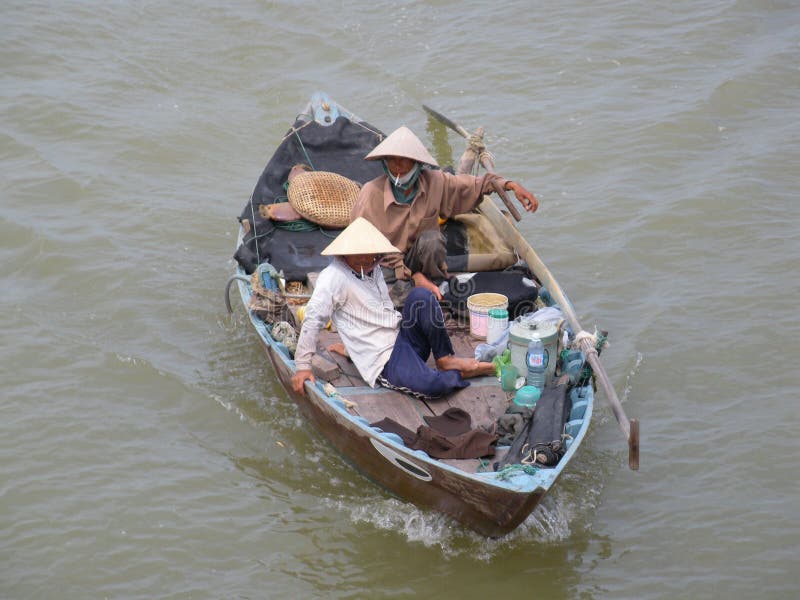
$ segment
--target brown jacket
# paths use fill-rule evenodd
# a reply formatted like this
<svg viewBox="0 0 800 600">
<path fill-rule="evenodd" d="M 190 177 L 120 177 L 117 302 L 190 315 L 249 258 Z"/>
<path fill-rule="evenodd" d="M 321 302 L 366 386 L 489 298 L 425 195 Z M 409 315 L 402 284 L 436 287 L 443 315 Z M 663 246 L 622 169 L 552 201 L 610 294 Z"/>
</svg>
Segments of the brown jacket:
<svg viewBox="0 0 800 600">
<path fill-rule="evenodd" d="M 439 227 L 438 218 L 446 219 L 456 215 L 469 212 L 476 207 L 484 195 L 493 191 L 491 184 L 494 180 L 504 186 L 508 180 L 492 173 L 477 177 L 469 175 L 453 175 L 439 170 L 423 169 L 419 176 L 417 193 L 412 203 L 407 205 L 396 202 L 387 175 L 382 175 L 368 182 L 362 187 L 350 215 L 351 221 L 360 216 L 366 218 L 390 240 L 392 244 L 406 252 L 421 232 Z M 394 269 L 397 279 L 407 279 L 411 274 L 403 265 L 403 254 L 392 254 L 386 256 L 382 262 L 383 266 Z"/>
</svg>

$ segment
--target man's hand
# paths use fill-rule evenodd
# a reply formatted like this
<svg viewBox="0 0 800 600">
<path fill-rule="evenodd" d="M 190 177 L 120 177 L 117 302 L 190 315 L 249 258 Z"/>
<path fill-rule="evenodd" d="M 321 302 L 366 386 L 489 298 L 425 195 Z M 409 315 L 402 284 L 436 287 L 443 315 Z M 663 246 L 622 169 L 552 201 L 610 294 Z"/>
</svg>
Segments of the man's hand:
<svg viewBox="0 0 800 600">
<path fill-rule="evenodd" d="M 298 370 L 293 376 L 291 381 L 293 390 L 297 393 L 304 393 L 304 381 L 309 380 L 313 383 L 315 382 L 315 378 L 311 370 Z"/>
<path fill-rule="evenodd" d="M 412 277 L 415 287 L 421 287 L 428 290 L 432 292 L 434 296 L 438 301 L 442 301 L 442 295 L 438 287 L 432 282 L 421 272 L 417 272 L 412 275 Z"/>
<path fill-rule="evenodd" d="M 505 190 L 513 191 L 517 199 L 526 211 L 531 212 L 535 212 L 538 207 L 538 202 L 532 193 L 517 183 L 510 180 L 505 186 Z"/>
</svg>

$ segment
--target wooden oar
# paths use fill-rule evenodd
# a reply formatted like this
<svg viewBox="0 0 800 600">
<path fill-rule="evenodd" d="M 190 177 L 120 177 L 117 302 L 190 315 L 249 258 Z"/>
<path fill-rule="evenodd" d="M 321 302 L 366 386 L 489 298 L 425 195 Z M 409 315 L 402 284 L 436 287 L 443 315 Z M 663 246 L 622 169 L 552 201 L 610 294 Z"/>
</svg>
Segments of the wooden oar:
<svg viewBox="0 0 800 600">
<path fill-rule="evenodd" d="M 469 139 L 469 133 L 461 126 L 440 113 L 424 104 L 422 106 L 425 111 L 439 121 L 448 127 L 449 127 L 458 133 L 463 137 Z"/>
<path fill-rule="evenodd" d="M 560 308 L 572 330 L 577 334 L 583 331 L 572 306 L 562 289 L 545 264 L 512 223 L 506 218 L 489 197 L 485 197 L 478 208 L 503 237 L 512 244 L 516 251 L 551 295 Z M 629 468 L 637 471 L 639 467 L 639 422 L 634 419 L 628 419 L 591 340 L 587 337 L 581 336 L 578 341 L 587 361 L 592 368 L 603 390 L 615 416 L 628 442 L 629 454 Z M 471 170 L 479 150 L 472 147 L 472 140 L 459 162 L 459 172 L 468 174 Z M 475 135 L 483 135 L 480 129 Z"/>
<path fill-rule="evenodd" d="M 511 242 L 517 252 L 525 261 L 561 309 L 572 330 L 576 333 L 583 331 L 572 306 L 557 281 L 533 249 L 524 239 L 520 233 L 489 198 L 485 198 L 478 208 L 507 241 Z M 581 336 L 579 344 L 587 361 L 594 371 L 619 424 L 628 441 L 629 451 L 629 467 L 633 470 L 638 470 L 639 458 L 639 428 L 638 421 L 628 419 L 591 340 Z"/>
<path fill-rule="evenodd" d="M 488 153 L 482 152 L 478 149 L 473 149 L 471 142 L 459 162 L 458 169 L 458 173 L 467 173 L 471 172 L 476 155 L 486 171 L 494 173 L 494 168 L 493 161 Z M 483 128 L 478 128 L 475 133 L 472 140 L 469 133 L 461 126 L 428 106 L 423 104 L 423 109 L 429 114 L 458 133 L 463 137 L 469 141 L 480 141 L 481 145 L 484 132 Z M 510 201 L 504 190 L 498 188 L 496 191 L 513 217 L 517 222 L 521 222 L 521 216 L 515 205 Z M 471 159 L 467 156 L 467 152 L 471 152 Z"/>
</svg>

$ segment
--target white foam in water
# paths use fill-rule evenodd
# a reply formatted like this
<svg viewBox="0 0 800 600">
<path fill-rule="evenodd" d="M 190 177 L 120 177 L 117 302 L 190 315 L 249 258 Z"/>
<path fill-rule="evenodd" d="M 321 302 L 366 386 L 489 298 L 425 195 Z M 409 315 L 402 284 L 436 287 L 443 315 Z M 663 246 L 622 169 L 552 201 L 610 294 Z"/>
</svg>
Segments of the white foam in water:
<svg viewBox="0 0 800 600">
<path fill-rule="evenodd" d="M 641 365 L 643 362 L 643 357 L 642 353 L 637 352 L 636 357 L 635 363 L 630 371 L 627 376 L 621 400 L 623 402 L 627 400 L 630 393 L 632 389 L 632 382 L 635 376 L 637 375 Z"/>
<path fill-rule="evenodd" d="M 234 403 L 223 398 L 219 395 L 213 393 L 209 396 L 228 411 L 232 412 L 238 416 L 240 420 L 244 422 L 248 422 L 249 420 L 248 416 L 241 411 L 239 407 L 234 404 Z"/>
<path fill-rule="evenodd" d="M 409 541 L 422 543 L 427 547 L 439 546 L 449 555 L 450 547 L 449 543 L 453 536 L 453 530 L 452 525 L 445 516 L 437 513 L 423 511 L 414 505 L 391 498 L 362 505 L 348 505 L 353 521 L 369 523 L 382 530 L 392 530 L 403 534 Z"/>
<path fill-rule="evenodd" d="M 561 541 L 569 537 L 571 530 L 569 524 L 571 510 L 547 497 L 521 525 L 504 537 L 496 539 L 486 538 L 464 527 L 448 517 L 435 512 L 422 510 L 414 505 L 394 499 L 385 499 L 357 505 L 341 502 L 336 503 L 338 508 L 349 511 L 353 522 L 371 524 L 379 529 L 395 531 L 405 536 L 408 541 L 421 543 L 427 547 L 439 547 L 447 558 L 466 554 L 484 561 L 491 561 L 499 551 L 505 551 L 508 547 L 523 544 Z"/>
<path fill-rule="evenodd" d="M 537 508 L 524 522 L 523 526 L 537 533 L 535 537 L 542 538 L 547 541 L 561 541 L 567 539 L 571 532 L 569 521 L 570 512 L 567 507 L 561 505 L 557 505 L 551 508 L 542 503 Z"/>
</svg>

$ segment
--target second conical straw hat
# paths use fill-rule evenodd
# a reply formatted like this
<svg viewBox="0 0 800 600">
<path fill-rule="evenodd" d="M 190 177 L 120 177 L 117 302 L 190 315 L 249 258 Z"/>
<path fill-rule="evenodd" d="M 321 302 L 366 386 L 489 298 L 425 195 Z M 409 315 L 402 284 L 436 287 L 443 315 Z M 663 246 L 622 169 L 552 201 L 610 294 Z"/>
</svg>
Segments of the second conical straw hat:
<svg viewBox="0 0 800 600">
<path fill-rule="evenodd" d="M 434 166 L 439 166 L 438 164 L 415 134 L 407 126 L 401 126 L 392 133 L 369 153 L 365 158 L 367 160 L 376 160 L 391 156 L 405 157 L 416 161 Z"/>
<path fill-rule="evenodd" d="M 338 256 L 360 254 L 376 254 L 397 253 L 401 251 L 397 248 L 373 225 L 363 217 L 358 217 L 338 235 L 336 239 L 323 250 L 320 254 Z"/>
</svg>

